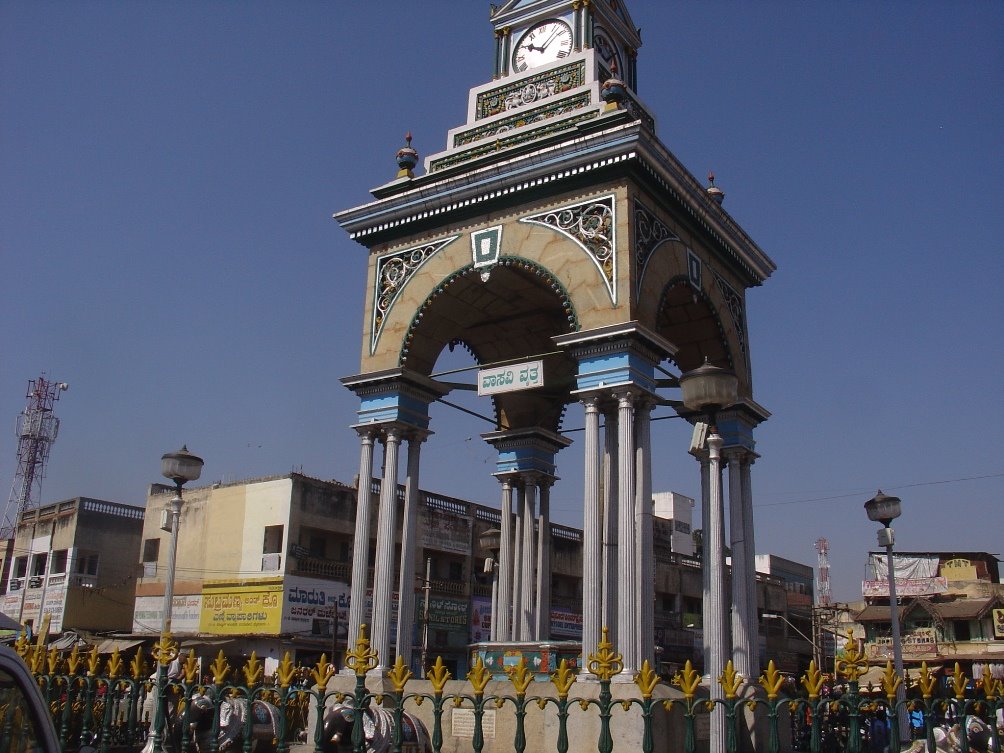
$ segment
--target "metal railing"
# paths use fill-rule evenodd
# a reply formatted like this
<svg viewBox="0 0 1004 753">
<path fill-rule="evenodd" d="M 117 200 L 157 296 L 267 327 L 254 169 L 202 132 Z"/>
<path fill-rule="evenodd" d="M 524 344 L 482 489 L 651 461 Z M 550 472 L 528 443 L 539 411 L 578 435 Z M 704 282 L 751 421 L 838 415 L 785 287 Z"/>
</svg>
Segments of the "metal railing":
<svg viewBox="0 0 1004 753">
<path fill-rule="evenodd" d="M 571 729 L 589 718 L 597 733 L 587 748 L 576 742 L 575 750 L 620 751 L 614 733 L 619 724 L 635 723 L 642 753 L 669 750 L 667 741 L 654 735 L 657 725 L 677 725 L 675 737 L 683 742 L 671 749 L 694 753 L 699 749 L 698 731 L 711 714 L 724 715 L 727 752 L 738 752 L 750 711 L 756 715 L 755 730 L 766 752 L 843 750 L 862 753 L 879 711 L 895 721 L 897 686 L 903 681 L 887 662 L 878 688 L 858 686 L 869 661 L 851 640 L 837 662 L 838 678 L 827 678 L 812 664 L 797 684 L 770 665 L 754 683 L 743 681 L 730 662 L 718 679 L 723 697 L 710 699 L 690 661 L 667 686 L 646 661 L 632 679 L 638 696 L 615 698 L 610 685 L 623 668 L 622 658 L 607 639 L 607 631 L 584 669 L 592 678 L 592 691 L 577 695 L 572 691 L 585 684 L 564 660 L 546 682 L 534 682 L 534 672 L 524 661 L 504 669 L 507 680 L 503 692 L 485 693 L 494 675 L 478 658 L 461 692 L 446 692 L 450 674 L 440 657 L 427 672 L 428 682 L 417 682 L 399 658 L 384 678 L 392 690 L 373 693 L 366 685 L 368 675 L 379 663 L 362 628 L 353 650 L 346 652 L 346 666 L 355 678 L 349 692 L 330 689 L 336 669 L 324 656 L 311 668 L 295 667 L 287 653 L 273 677 L 264 678 L 261 662 L 253 653 L 234 681 L 222 651 L 203 677 L 193 651 L 183 660 L 178 677 L 162 684 L 150 681 L 141 650 L 127 666 L 117 650 L 103 663 L 95 648 L 85 656 L 76 648 L 66 656 L 21 639 L 14 645 L 36 676 L 51 708 L 64 752 L 89 742 L 101 753 L 114 749 L 135 750 L 152 734 L 155 751 L 168 738 L 174 751 L 193 750 L 194 719 L 200 708 L 212 710 L 211 751 L 222 749 L 221 707 L 230 702 L 263 703 L 276 714 L 268 735 L 279 753 L 286 753 L 298 738 L 316 753 L 342 749 L 360 753 L 372 749 L 403 751 L 404 720 L 421 709 L 428 731 L 427 751 L 443 751 L 446 715 L 461 710 L 473 718 L 469 750 L 486 751 L 486 715 L 509 714 L 513 741 L 493 750 L 541 751 L 542 737 L 527 735 L 541 714 L 550 714 L 556 734 L 546 751 L 569 752 Z M 938 695 L 938 678 L 923 665 L 916 679 L 916 696 L 905 703 L 920 722 L 915 734 L 931 749 L 1001 751 L 1002 733 L 993 722 L 1003 705 L 1004 682 L 992 678 L 988 667 L 980 678 L 967 678 L 957 663 L 948 680 L 948 692 Z M 182 658 L 171 636 L 163 636 L 152 652 L 159 676 L 166 679 L 168 665 Z M 342 746 L 333 744 L 329 724 L 333 703 L 349 710 Z M 391 722 L 380 747 L 366 735 L 381 734 L 363 718 L 378 708 Z M 254 731 L 250 714 L 239 729 L 226 732 L 249 748 Z M 897 752 L 906 741 L 894 722 L 888 730 L 888 749 Z M 170 711 L 160 729 L 152 729 L 150 710 L 155 703 Z M 843 680 L 843 693 L 828 694 L 827 682 Z"/>
</svg>

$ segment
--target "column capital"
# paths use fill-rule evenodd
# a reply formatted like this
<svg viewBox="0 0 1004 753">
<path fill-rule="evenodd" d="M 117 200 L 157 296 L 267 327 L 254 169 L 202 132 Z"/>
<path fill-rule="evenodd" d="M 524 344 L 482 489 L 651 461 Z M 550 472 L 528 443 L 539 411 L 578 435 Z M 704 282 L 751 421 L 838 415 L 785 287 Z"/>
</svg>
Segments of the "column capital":
<svg viewBox="0 0 1004 753">
<path fill-rule="evenodd" d="M 379 433 L 380 429 L 379 425 L 371 424 L 359 425 L 353 426 L 363 443 L 372 443 Z"/>
<path fill-rule="evenodd" d="M 612 396 L 617 400 L 617 405 L 618 409 L 634 405 L 635 399 L 642 390 L 632 385 L 611 389 Z"/>
</svg>

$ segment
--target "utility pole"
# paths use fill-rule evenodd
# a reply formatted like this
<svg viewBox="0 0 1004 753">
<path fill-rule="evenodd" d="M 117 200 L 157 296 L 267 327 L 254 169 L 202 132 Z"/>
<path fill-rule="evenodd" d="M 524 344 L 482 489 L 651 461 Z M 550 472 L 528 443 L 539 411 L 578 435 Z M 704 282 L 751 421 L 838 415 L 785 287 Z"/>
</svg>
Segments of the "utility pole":
<svg viewBox="0 0 1004 753">
<path fill-rule="evenodd" d="M 429 615 L 431 584 L 431 557 L 427 557 L 425 577 L 423 585 L 424 597 L 422 646 L 421 651 L 421 679 L 427 679 L 429 635 Z"/>
</svg>

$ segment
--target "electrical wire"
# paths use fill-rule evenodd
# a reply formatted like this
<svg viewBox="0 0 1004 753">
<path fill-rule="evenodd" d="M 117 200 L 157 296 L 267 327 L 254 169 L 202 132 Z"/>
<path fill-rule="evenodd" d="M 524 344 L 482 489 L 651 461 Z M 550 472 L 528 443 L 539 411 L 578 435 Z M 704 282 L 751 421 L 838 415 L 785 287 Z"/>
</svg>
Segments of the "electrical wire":
<svg viewBox="0 0 1004 753">
<path fill-rule="evenodd" d="M 963 482 L 967 481 L 982 480 L 1004 477 L 1004 472 L 986 475 L 965 477 L 952 479 L 939 480 L 884 486 L 882 488 L 890 491 L 913 488 Z M 856 491 L 828 496 L 786 501 L 759 503 L 755 503 L 754 507 L 768 507 L 821 502 L 857 497 L 866 492 Z"/>
</svg>

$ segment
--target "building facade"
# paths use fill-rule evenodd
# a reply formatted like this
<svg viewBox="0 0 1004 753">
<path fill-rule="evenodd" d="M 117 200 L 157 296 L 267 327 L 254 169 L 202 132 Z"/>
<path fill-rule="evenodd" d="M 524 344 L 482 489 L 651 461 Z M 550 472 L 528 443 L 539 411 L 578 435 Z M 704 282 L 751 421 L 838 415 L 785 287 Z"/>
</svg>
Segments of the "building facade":
<svg viewBox="0 0 1004 753">
<path fill-rule="evenodd" d="M 255 651 L 270 669 L 288 650 L 297 662 L 307 665 L 323 653 L 339 661 L 345 649 L 352 589 L 352 564 L 361 550 L 355 543 L 356 488 L 293 474 L 186 490 L 182 505 L 171 630 L 185 648 L 220 650 L 236 659 Z M 400 616 L 400 593 L 392 595 L 392 621 L 407 630 L 414 649 L 410 664 L 419 673 L 423 655 L 430 661 L 441 655 L 455 677 L 469 670 L 469 645 L 489 640 L 492 620 L 492 576 L 483 566 L 488 553 L 480 549 L 480 534 L 501 524 L 499 509 L 424 491 L 419 491 L 414 558 L 420 565 L 413 580 L 410 611 Z M 655 517 L 654 526 L 655 645 L 662 673 L 670 675 L 689 661 L 703 669 L 702 575 L 700 558 L 673 550 L 672 537 L 690 506 L 684 503 L 674 518 Z M 549 640 L 579 642 L 582 638 L 582 531 L 551 523 Z M 142 576 L 137 583 L 133 634 L 154 636 L 160 632 L 170 535 L 161 528 L 161 512 L 174 494 L 172 487 L 151 486 L 140 554 Z M 761 573 L 756 577 L 759 609 L 787 612 L 784 580 Z M 369 619 L 375 568 L 370 567 L 366 577 L 364 623 Z M 372 555 L 376 545 L 376 514 L 371 514 L 368 549 Z M 401 566 L 401 526 L 395 533 L 394 567 Z M 404 517 L 405 487 L 397 488 L 398 521 Z M 381 481 L 375 478 L 369 492 L 379 496 Z"/>
<path fill-rule="evenodd" d="M 136 564 L 144 521 L 144 510 L 138 507 L 85 497 L 79 497 L 24 511 L 19 517 L 11 554 L 5 594 L 0 599 L 0 611 L 36 632 L 40 627 L 45 615 L 49 616 L 48 630 L 51 634 L 69 630 L 100 631 L 128 630 L 131 626 L 136 577 Z"/>
<path fill-rule="evenodd" d="M 931 670 L 943 668 L 946 674 L 952 671 L 957 661 L 967 674 L 981 676 L 985 666 L 995 678 L 1004 679 L 1004 586 L 1000 581 L 999 561 L 996 555 L 984 552 L 944 551 L 940 552 L 895 552 L 894 561 L 899 618 L 901 622 L 902 654 L 906 669 L 916 669 L 925 661 Z M 862 583 L 864 606 L 855 617 L 865 631 L 864 646 L 869 661 L 882 666 L 893 657 L 887 557 L 884 553 L 872 552 L 869 556 L 869 578 Z"/>
</svg>

